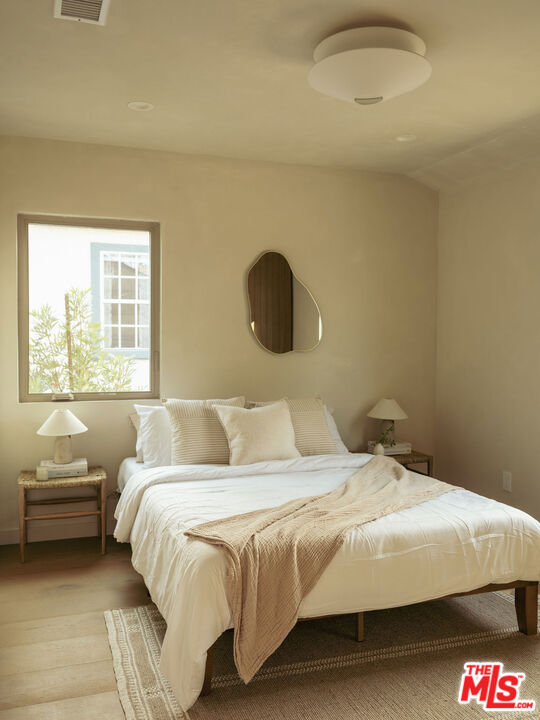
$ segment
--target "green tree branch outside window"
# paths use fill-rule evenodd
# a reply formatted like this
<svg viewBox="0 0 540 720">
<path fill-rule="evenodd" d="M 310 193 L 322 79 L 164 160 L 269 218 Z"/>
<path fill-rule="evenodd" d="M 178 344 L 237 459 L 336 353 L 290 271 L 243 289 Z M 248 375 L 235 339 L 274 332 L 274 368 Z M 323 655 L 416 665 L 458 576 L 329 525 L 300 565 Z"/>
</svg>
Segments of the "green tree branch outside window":
<svg viewBox="0 0 540 720">
<path fill-rule="evenodd" d="M 92 322 L 89 298 L 90 291 L 72 287 L 65 295 L 65 315 L 61 318 L 56 317 L 50 305 L 46 304 L 30 313 L 33 321 L 29 346 L 29 388 L 31 393 L 66 392 L 118 392 L 130 390 L 134 368 L 133 360 L 119 353 L 108 353 L 105 349 L 100 323 Z"/>
</svg>

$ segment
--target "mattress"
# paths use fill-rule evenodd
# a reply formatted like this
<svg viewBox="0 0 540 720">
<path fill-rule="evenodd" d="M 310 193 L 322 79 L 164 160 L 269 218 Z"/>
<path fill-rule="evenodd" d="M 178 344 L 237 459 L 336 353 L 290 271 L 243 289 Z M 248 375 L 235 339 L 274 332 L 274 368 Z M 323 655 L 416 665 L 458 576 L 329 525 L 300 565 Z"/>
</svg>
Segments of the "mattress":
<svg viewBox="0 0 540 720">
<path fill-rule="evenodd" d="M 243 466 L 182 466 L 151 469 L 131 477 L 118 504 L 116 538 L 133 544 L 133 565 L 144 577 L 152 597 L 168 624 L 160 665 L 184 710 L 189 708 L 197 698 L 203 682 L 206 651 L 232 622 L 227 596 L 225 555 L 219 548 L 186 537 L 183 531 L 203 522 L 266 507 L 272 507 L 296 498 L 331 492 L 373 457 L 361 454 L 317 456 Z M 540 579 L 540 524 L 526 513 L 459 488 L 437 498 L 355 528 L 300 606 L 300 618 L 401 606 L 497 583 Z"/>
<path fill-rule="evenodd" d="M 149 468 L 143 463 L 138 463 L 135 457 L 129 457 L 122 460 L 119 468 L 117 478 L 117 488 L 121 493 L 124 489 L 131 476 L 140 471 Z"/>
</svg>

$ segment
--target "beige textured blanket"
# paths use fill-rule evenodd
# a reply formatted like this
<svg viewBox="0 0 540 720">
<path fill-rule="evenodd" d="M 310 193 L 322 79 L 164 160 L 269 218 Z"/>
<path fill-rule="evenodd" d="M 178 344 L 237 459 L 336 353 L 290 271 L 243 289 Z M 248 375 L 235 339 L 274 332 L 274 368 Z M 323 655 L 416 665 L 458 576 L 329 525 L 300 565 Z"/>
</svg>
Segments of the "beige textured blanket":
<svg viewBox="0 0 540 720">
<path fill-rule="evenodd" d="M 230 581 L 229 595 L 234 621 L 234 658 L 240 677 L 247 683 L 265 661 L 282 642 L 296 623 L 301 602 L 314 586 L 342 544 L 347 533 L 351 529 L 394 512 L 408 508 L 450 491 L 456 488 L 431 478 L 412 473 L 387 456 L 376 456 L 338 488 L 327 494 L 297 499 L 275 508 L 259 510 L 199 525 L 186 532 L 188 536 L 223 547 L 230 561 L 228 577 Z"/>
</svg>

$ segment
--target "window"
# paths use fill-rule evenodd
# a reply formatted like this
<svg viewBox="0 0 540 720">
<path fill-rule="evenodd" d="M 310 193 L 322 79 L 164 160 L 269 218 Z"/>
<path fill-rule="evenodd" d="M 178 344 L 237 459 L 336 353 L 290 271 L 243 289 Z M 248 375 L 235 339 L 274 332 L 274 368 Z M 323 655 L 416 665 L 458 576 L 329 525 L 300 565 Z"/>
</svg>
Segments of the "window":
<svg viewBox="0 0 540 720">
<path fill-rule="evenodd" d="M 92 261 L 92 300 L 94 321 L 100 322 L 103 329 L 104 345 L 109 352 L 120 351 L 126 356 L 140 358 L 148 356 L 150 345 L 150 269 L 148 249 L 143 246 L 117 246 L 92 243 L 91 249 Z"/>
<path fill-rule="evenodd" d="M 19 381 L 21 401 L 49 400 L 69 392 L 76 399 L 132 398 L 159 397 L 158 375 L 159 367 L 159 225 L 153 223 L 19 215 Z"/>
</svg>

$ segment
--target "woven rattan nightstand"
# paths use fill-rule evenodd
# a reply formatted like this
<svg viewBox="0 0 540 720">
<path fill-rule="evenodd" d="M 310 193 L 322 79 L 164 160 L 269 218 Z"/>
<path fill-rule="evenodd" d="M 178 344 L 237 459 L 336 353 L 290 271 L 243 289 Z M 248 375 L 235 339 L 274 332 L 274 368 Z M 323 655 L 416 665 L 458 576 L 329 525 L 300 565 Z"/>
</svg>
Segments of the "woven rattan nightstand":
<svg viewBox="0 0 540 720">
<path fill-rule="evenodd" d="M 22 470 L 18 478 L 20 548 L 21 562 L 25 563 L 25 546 L 27 542 L 27 522 L 39 519 L 60 519 L 90 516 L 96 516 L 98 523 L 98 536 L 101 535 L 101 553 L 105 554 L 106 532 L 107 480 L 106 471 L 101 467 L 90 467 L 87 475 L 83 476 L 51 479 L 46 481 L 36 481 L 36 471 Z M 27 511 L 29 505 L 53 505 L 84 502 L 94 501 L 98 504 L 96 510 L 90 510 L 54 513 L 28 516 Z M 27 495 L 28 491 L 35 490 L 73 488 L 75 487 L 89 487 L 95 489 L 95 494 L 76 497 L 54 497 L 37 500 L 28 500 Z"/>
<path fill-rule="evenodd" d="M 396 455 L 390 456 L 405 467 L 416 464 L 425 463 L 427 466 L 427 476 L 433 476 L 433 455 L 428 455 L 414 450 L 408 454 Z"/>
</svg>

